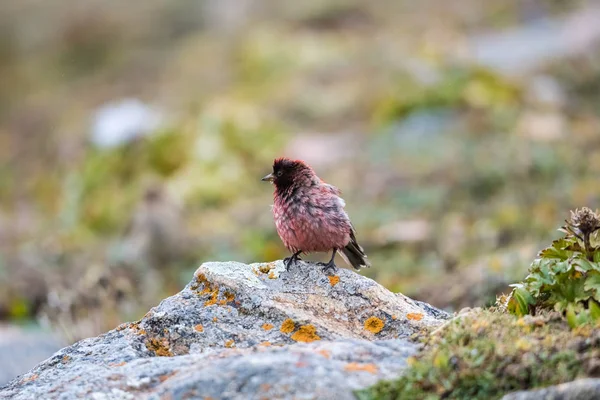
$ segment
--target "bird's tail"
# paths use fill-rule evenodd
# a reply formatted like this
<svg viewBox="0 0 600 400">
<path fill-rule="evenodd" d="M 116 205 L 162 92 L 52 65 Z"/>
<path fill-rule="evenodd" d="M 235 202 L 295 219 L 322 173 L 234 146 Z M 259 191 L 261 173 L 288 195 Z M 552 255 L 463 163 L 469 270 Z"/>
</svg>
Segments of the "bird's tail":
<svg viewBox="0 0 600 400">
<path fill-rule="evenodd" d="M 343 259 L 355 269 L 359 270 L 362 268 L 367 268 L 371 266 L 363 249 L 358 243 L 356 239 L 354 229 L 351 232 L 351 239 L 345 248 L 341 249 L 340 255 L 341 255 Z"/>
</svg>

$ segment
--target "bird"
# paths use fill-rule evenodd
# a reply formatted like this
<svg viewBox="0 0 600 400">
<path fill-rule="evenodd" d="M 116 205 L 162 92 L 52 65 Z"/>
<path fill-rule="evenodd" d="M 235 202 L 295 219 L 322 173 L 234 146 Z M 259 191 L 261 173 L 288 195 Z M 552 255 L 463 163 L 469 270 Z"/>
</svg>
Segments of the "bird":
<svg viewBox="0 0 600 400">
<path fill-rule="evenodd" d="M 284 157 L 274 159 L 272 172 L 261 179 L 274 185 L 273 204 L 272 209 L 277 232 L 283 243 L 292 255 L 283 260 L 286 270 L 301 259 L 299 255 L 315 252 L 333 252 L 329 263 L 319 263 L 324 273 L 336 272 L 335 256 L 338 252 L 344 260 L 356 270 L 371 266 L 363 249 L 357 242 L 355 230 L 345 209 L 345 203 L 338 188 L 326 183 L 318 177 L 312 168 L 302 160 L 294 160 Z"/>
</svg>

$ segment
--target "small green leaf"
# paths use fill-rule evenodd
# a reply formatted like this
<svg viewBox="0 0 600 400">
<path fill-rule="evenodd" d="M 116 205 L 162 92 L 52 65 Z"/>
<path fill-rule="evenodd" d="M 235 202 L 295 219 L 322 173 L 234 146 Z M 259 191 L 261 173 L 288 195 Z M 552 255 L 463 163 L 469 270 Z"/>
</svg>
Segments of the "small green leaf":
<svg viewBox="0 0 600 400">
<path fill-rule="evenodd" d="M 594 292 L 593 297 L 598 301 L 600 301 L 600 274 L 598 273 L 594 273 L 588 275 L 585 281 L 584 288 L 587 291 Z"/>
<path fill-rule="evenodd" d="M 574 310 L 574 306 L 571 304 L 569 304 L 566 311 L 566 315 L 567 321 L 570 327 L 574 328 L 578 326 L 577 316 Z"/>
<path fill-rule="evenodd" d="M 576 258 L 571 261 L 571 262 L 576 271 L 578 271 L 584 273 L 588 271 L 597 269 L 598 268 L 591 263 L 591 262 L 584 258 Z"/>
<path fill-rule="evenodd" d="M 531 305 L 535 304 L 535 300 L 528 291 L 521 287 L 515 287 L 509 301 L 509 310 L 513 313 L 519 316 L 523 316 L 529 314 L 529 309 Z"/>
<path fill-rule="evenodd" d="M 589 305 L 589 310 L 590 316 L 592 320 L 596 321 L 600 320 L 600 306 L 595 300 L 591 299 L 590 298 Z"/>
</svg>

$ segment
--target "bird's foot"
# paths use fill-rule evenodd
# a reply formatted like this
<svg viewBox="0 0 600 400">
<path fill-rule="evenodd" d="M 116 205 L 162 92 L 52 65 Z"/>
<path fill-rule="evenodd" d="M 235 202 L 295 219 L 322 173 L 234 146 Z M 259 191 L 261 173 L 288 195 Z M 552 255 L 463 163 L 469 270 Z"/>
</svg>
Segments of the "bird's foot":
<svg viewBox="0 0 600 400">
<path fill-rule="evenodd" d="M 337 271 L 337 267 L 333 260 L 327 263 L 320 262 L 316 265 L 323 266 L 322 271 L 328 275 L 332 275 L 331 274 L 336 272 Z"/>
<path fill-rule="evenodd" d="M 288 270 L 289 272 L 289 267 L 293 264 L 297 263 L 296 262 L 301 260 L 301 258 L 297 255 L 295 254 L 290 257 L 288 257 L 284 258 L 283 262 L 287 272 Z"/>
</svg>

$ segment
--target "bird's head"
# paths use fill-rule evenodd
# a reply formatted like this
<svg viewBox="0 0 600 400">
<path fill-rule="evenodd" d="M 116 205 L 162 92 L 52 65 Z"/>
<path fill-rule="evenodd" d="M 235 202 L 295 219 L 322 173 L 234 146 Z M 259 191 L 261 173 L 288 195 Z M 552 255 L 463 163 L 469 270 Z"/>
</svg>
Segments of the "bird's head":
<svg viewBox="0 0 600 400">
<path fill-rule="evenodd" d="M 311 167 L 301 160 L 293 160 L 286 158 L 278 158 L 274 160 L 273 168 L 273 172 L 262 178 L 262 181 L 272 182 L 278 189 L 282 189 L 297 185 L 309 184 L 317 177 Z"/>
</svg>

